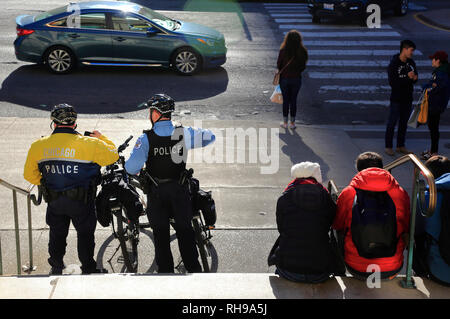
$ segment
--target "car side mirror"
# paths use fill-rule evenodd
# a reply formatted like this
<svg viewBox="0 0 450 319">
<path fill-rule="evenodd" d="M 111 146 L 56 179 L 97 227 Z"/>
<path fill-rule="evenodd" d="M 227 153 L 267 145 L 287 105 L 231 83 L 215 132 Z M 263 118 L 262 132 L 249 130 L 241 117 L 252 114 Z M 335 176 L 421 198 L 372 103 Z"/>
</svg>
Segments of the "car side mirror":
<svg viewBox="0 0 450 319">
<path fill-rule="evenodd" d="M 146 32 L 149 37 L 157 34 L 158 32 L 159 34 L 159 29 L 156 28 L 152 26 L 153 27 L 148 28 Z"/>
</svg>

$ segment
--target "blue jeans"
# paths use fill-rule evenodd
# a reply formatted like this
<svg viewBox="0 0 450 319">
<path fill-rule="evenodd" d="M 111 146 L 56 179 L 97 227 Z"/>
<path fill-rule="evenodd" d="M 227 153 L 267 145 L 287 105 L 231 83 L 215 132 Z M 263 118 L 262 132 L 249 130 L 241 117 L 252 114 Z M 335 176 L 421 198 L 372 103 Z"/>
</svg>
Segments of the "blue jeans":
<svg viewBox="0 0 450 319">
<path fill-rule="evenodd" d="M 302 83 L 301 78 L 280 78 L 280 88 L 282 93 L 283 99 L 283 117 L 286 123 L 288 118 L 289 112 L 293 123 L 295 120 L 297 108 L 297 97 Z"/>
<path fill-rule="evenodd" d="M 412 106 L 412 102 L 406 103 L 400 103 L 391 101 L 390 106 L 390 111 L 386 129 L 385 138 L 385 148 L 393 148 L 393 139 L 395 128 L 398 121 L 397 140 L 397 147 L 404 147 L 406 137 L 407 125 L 411 112 Z"/>
<path fill-rule="evenodd" d="M 320 283 L 324 282 L 330 278 L 330 274 L 310 275 L 312 274 L 300 274 L 286 271 L 281 269 L 277 267 L 275 273 L 286 279 L 294 282 L 309 283 L 315 284 L 316 283 Z"/>
</svg>

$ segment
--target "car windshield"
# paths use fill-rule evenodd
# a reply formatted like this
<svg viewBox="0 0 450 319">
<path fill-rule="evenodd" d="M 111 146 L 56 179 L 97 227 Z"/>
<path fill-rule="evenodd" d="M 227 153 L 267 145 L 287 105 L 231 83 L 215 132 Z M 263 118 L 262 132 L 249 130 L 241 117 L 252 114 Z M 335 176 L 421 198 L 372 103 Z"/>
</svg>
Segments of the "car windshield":
<svg viewBox="0 0 450 319">
<path fill-rule="evenodd" d="M 63 6 L 46 12 L 41 13 L 35 16 L 35 22 L 38 21 L 45 19 L 52 16 L 60 14 L 67 11 L 67 6 Z"/>
<path fill-rule="evenodd" d="M 179 27 L 179 23 L 175 20 L 169 18 L 150 9 L 142 6 L 138 13 L 143 16 L 162 27 L 169 30 L 175 30 Z"/>
</svg>

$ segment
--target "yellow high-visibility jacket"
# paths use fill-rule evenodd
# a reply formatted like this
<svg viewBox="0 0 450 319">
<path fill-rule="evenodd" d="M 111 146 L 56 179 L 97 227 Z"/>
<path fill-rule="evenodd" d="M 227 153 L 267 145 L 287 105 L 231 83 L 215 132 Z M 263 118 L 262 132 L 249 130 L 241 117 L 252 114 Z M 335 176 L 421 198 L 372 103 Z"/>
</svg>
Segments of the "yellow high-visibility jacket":
<svg viewBox="0 0 450 319">
<path fill-rule="evenodd" d="M 31 146 L 28 153 L 24 168 L 24 178 L 29 182 L 36 185 L 40 185 L 42 176 L 44 177 L 47 187 L 55 191 L 62 191 L 77 187 L 88 187 L 92 179 L 97 177 L 100 173 L 100 167 L 112 164 L 118 160 L 119 156 L 115 144 L 103 135 L 99 138 L 83 136 L 71 128 L 56 128 L 50 136 L 44 137 L 34 142 Z"/>
</svg>

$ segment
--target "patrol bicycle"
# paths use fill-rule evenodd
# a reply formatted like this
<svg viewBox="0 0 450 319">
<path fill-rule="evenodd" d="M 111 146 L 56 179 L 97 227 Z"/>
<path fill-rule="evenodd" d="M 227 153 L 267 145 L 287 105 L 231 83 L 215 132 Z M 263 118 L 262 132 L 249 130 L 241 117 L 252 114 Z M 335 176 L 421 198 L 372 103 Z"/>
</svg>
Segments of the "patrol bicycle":
<svg viewBox="0 0 450 319">
<path fill-rule="evenodd" d="M 138 257 L 139 229 L 146 225 L 139 225 L 138 220 L 135 220 L 129 216 L 125 207 L 120 203 L 119 199 L 115 197 L 111 197 L 109 200 L 109 207 L 112 215 L 111 220 L 114 237 L 118 239 L 120 244 L 113 255 L 107 262 L 110 262 L 120 247 L 126 269 L 126 272 L 136 273 L 138 269 Z M 116 183 L 123 181 L 129 185 L 128 175 L 124 168 L 125 161 L 124 156 L 120 155 L 129 145 L 129 141 L 134 137 L 130 136 L 123 144 L 118 147 L 119 158 L 117 162 L 106 167 L 104 172 L 102 174 L 102 186 L 109 183 Z"/>
<path fill-rule="evenodd" d="M 206 225 L 201 211 L 197 209 L 193 208 L 193 217 L 191 222 L 194 233 L 195 242 L 200 255 L 203 272 L 210 272 L 210 263 L 208 259 L 211 258 L 211 244 L 210 240 L 212 237 L 211 231 L 215 228 L 214 226 Z M 147 196 L 143 196 L 144 192 L 143 181 L 143 175 L 147 173 L 142 169 L 139 176 L 133 175 L 129 175 L 129 183 L 138 190 L 144 209 L 148 206 L 144 199 Z M 193 171 L 192 167 L 191 169 L 187 170 L 185 176 L 186 180 L 192 179 Z M 169 221 L 172 228 L 175 229 L 176 220 L 170 215 Z M 139 228 L 146 228 L 150 227 L 150 223 L 139 223 Z M 181 265 L 181 261 L 176 267 L 177 269 Z M 190 190 L 191 196 L 192 194 L 192 190 Z"/>
</svg>

